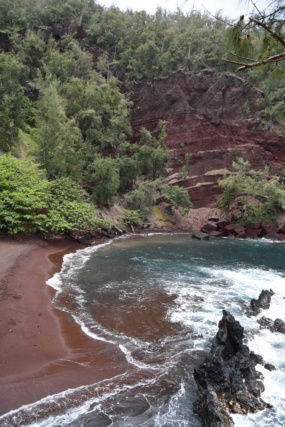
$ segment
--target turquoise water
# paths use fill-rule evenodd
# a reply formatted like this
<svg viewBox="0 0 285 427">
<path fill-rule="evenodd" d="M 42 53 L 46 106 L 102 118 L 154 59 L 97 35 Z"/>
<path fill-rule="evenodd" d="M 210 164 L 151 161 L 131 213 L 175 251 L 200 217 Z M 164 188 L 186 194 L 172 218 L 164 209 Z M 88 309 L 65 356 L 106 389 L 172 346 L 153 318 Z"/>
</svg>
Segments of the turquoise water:
<svg viewBox="0 0 285 427">
<path fill-rule="evenodd" d="M 196 427 L 200 426 L 199 420 L 193 415 L 192 409 L 196 394 L 193 371 L 203 360 L 217 331 L 217 325 L 224 309 L 230 311 L 246 329 L 248 344 L 251 349 L 262 355 L 266 362 L 274 364 L 278 370 L 270 372 L 258 367 L 264 376 L 265 391 L 263 398 L 274 405 L 273 410 L 250 416 L 234 416 L 236 426 L 285 426 L 285 335 L 260 330 L 255 319 L 246 315 L 251 298 L 257 298 L 262 289 L 271 289 L 275 292 L 270 309 L 260 314 L 273 319 L 279 317 L 285 321 L 284 299 L 285 295 L 285 244 L 262 241 L 249 241 L 214 239 L 208 242 L 197 241 L 186 235 L 151 235 L 118 239 L 109 244 L 86 249 L 65 257 L 62 272 L 54 276 L 49 282 L 58 292 L 53 304 L 64 311 L 64 294 L 69 295 L 69 307 L 75 320 L 80 324 L 84 332 L 93 338 L 110 343 L 124 355 L 129 365 L 127 372 L 104 382 L 72 390 L 65 391 L 13 412 L 14 424 L 9 424 L 12 413 L 0 418 L 1 425 L 15 425 L 28 410 L 32 414 L 30 426 L 135 426 Z M 50 408 L 49 418 L 45 420 L 41 407 L 48 404 Z"/>
</svg>

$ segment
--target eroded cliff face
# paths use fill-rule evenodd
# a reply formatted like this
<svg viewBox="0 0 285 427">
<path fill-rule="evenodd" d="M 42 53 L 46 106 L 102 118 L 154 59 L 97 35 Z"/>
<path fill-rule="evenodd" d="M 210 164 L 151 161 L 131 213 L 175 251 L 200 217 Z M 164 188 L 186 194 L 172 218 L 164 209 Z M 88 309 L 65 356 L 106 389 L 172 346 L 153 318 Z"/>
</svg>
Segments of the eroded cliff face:
<svg viewBox="0 0 285 427">
<path fill-rule="evenodd" d="M 133 103 L 131 115 L 131 122 L 134 132 L 134 140 L 139 139 L 140 128 L 144 127 L 154 133 L 158 132 L 158 120 L 167 120 L 167 134 L 166 145 L 171 150 L 172 164 L 168 172 L 168 182 L 173 183 L 177 182 L 187 188 L 195 208 L 202 207 L 213 207 L 220 196 L 220 190 L 217 184 L 218 179 L 232 169 L 232 163 L 238 156 L 250 161 L 252 168 L 259 169 L 269 164 L 271 174 L 278 174 L 285 167 L 285 132 L 281 130 L 271 129 L 264 119 L 263 100 L 263 93 L 259 90 L 246 83 L 243 79 L 231 74 L 219 74 L 206 70 L 196 74 L 188 72 L 176 72 L 166 78 L 150 80 L 138 78 L 127 95 Z M 188 171 L 188 176 L 184 179 L 179 176 L 179 172 L 184 164 L 186 152 L 192 154 Z"/>
</svg>

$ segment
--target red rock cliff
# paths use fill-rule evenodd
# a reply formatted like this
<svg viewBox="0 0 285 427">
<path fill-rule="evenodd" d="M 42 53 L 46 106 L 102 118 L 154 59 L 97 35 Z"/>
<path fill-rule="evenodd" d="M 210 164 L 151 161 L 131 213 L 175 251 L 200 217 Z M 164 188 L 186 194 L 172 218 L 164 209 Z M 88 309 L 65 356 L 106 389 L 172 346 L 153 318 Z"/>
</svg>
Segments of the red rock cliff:
<svg viewBox="0 0 285 427">
<path fill-rule="evenodd" d="M 263 93 L 259 90 L 246 83 L 243 79 L 231 74 L 218 74 L 206 70 L 196 74 L 181 72 L 173 73 L 166 78 L 150 80 L 146 79 L 137 79 L 128 95 L 133 104 L 131 115 L 131 121 L 134 132 L 134 140 L 138 139 L 140 128 L 144 127 L 153 132 L 158 132 L 158 120 L 167 120 L 167 136 L 166 145 L 170 149 L 172 157 L 172 164 L 169 173 L 169 181 L 174 183 L 178 179 L 183 186 L 188 189 L 190 197 L 195 207 L 214 206 L 219 197 L 220 191 L 217 185 L 217 181 L 227 171 L 232 170 L 232 161 L 240 156 L 249 161 L 254 169 L 259 169 L 269 164 L 271 174 L 277 174 L 285 167 L 285 133 L 271 129 L 263 119 Z M 177 173 L 184 164 L 185 153 L 192 153 L 187 179 L 180 179 Z"/>
</svg>

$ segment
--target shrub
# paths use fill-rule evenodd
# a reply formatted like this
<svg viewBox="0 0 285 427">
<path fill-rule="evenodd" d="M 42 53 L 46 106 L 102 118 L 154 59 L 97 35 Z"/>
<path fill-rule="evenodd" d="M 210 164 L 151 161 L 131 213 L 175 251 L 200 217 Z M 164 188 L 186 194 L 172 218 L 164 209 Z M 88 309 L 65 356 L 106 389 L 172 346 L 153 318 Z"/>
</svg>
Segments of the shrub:
<svg viewBox="0 0 285 427">
<path fill-rule="evenodd" d="M 5 155 L 0 157 L 0 196 L 1 200 L 0 209 L 0 228 L 4 231 L 13 234 L 21 232 L 72 232 L 85 231 L 97 228 L 98 224 L 103 222 L 97 216 L 94 207 L 83 199 L 83 193 L 79 186 L 69 178 L 58 179 L 50 182 L 46 179 L 44 171 L 40 170 L 36 164 L 30 161 L 14 158 L 10 155 Z"/>
</svg>

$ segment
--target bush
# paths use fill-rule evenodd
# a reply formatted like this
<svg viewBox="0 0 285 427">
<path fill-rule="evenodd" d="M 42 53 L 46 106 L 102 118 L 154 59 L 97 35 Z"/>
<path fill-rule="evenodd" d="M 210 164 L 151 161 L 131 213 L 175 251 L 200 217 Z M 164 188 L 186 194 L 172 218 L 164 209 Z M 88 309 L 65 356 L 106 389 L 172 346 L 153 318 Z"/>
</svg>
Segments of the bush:
<svg viewBox="0 0 285 427">
<path fill-rule="evenodd" d="M 92 205 L 84 201 L 82 192 L 79 186 L 69 178 L 58 179 L 50 182 L 46 179 L 44 171 L 40 170 L 35 163 L 25 160 L 13 158 L 11 155 L 5 155 L 0 157 L 0 196 L 1 200 L 0 209 L 0 228 L 4 231 L 13 234 L 21 232 L 70 232 L 87 231 L 96 228 L 102 220 L 98 218 Z"/>
<path fill-rule="evenodd" d="M 121 218 L 123 223 L 127 226 L 131 226 L 138 225 L 142 220 L 142 214 L 140 211 L 136 210 L 128 210 L 126 209 L 124 210 L 125 214 L 123 217 L 119 217 Z"/>
</svg>

